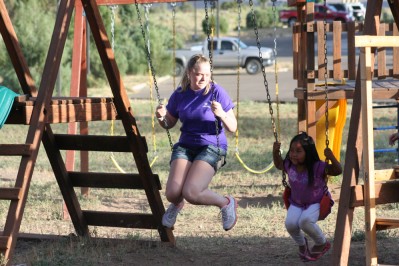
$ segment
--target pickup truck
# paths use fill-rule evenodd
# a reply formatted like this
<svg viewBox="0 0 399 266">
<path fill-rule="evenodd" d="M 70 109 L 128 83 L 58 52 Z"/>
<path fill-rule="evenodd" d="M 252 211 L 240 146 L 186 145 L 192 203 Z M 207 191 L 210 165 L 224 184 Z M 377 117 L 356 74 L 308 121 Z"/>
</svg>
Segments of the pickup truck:
<svg viewBox="0 0 399 266">
<path fill-rule="evenodd" d="M 212 58 L 213 68 L 237 68 L 238 64 L 241 68 L 245 68 L 248 74 L 256 74 L 260 72 L 262 67 L 260 58 L 259 57 L 259 51 L 257 46 L 249 46 L 237 38 L 231 37 L 221 37 L 219 38 L 213 38 L 213 43 L 212 47 L 213 49 Z M 202 47 L 198 46 L 194 46 L 193 48 L 184 50 L 175 50 L 175 56 L 176 68 L 175 75 L 182 75 L 188 61 L 192 55 L 200 53 L 209 58 L 209 50 L 211 47 L 211 43 L 206 39 L 203 43 Z M 273 64 L 275 60 L 273 51 L 271 48 L 261 47 L 262 60 L 265 67 Z"/>
<path fill-rule="evenodd" d="M 328 23 L 334 21 L 340 21 L 344 23 L 354 21 L 354 17 L 350 13 L 343 11 L 339 11 L 334 7 L 328 4 L 325 6 L 322 4 L 315 4 L 314 9 L 314 20 L 324 20 L 325 16 Z M 296 9 L 287 9 L 285 10 L 279 10 L 279 16 L 280 22 L 288 24 L 291 28 L 296 22 L 298 17 Z"/>
</svg>

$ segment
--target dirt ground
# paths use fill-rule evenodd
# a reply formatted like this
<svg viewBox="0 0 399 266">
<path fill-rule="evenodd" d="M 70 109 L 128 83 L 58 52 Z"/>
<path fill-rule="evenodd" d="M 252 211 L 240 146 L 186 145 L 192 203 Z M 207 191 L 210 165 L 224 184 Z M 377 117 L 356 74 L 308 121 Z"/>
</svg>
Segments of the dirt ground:
<svg viewBox="0 0 399 266">
<path fill-rule="evenodd" d="M 15 252 L 16 257 L 13 261 L 13 265 L 34 265 L 36 264 L 25 264 L 27 258 L 35 255 L 42 256 L 47 253 L 53 257 L 60 256 L 59 263 L 55 262 L 53 258 L 49 264 L 40 263 L 36 265 L 327 265 L 332 261 L 332 249 L 324 256 L 316 262 L 302 262 L 297 255 L 297 248 L 289 238 L 285 237 L 280 238 L 267 236 L 249 237 L 235 237 L 228 233 L 212 236 L 195 236 L 179 235 L 183 233 L 178 228 L 174 231 L 176 239 L 176 246 L 171 246 L 158 240 L 152 241 L 146 241 L 131 239 L 124 240 L 106 239 L 92 239 L 88 241 L 79 240 L 75 237 L 65 237 L 67 243 L 67 251 L 64 247 L 58 248 L 59 242 L 51 240 L 29 240 L 23 239 L 19 240 Z M 378 241 L 379 263 L 394 265 L 399 263 L 399 253 L 395 251 L 399 245 L 399 240 L 395 238 L 384 238 Z M 349 261 L 348 265 L 365 265 L 365 244 L 364 239 L 359 241 L 351 241 Z M 263 206 L 267 206 L 276 199 L 272 197 L 243 197 L 238 199 L 240 207 L 256 204 Z M 335 199 L 338 197 L 339 188 L 330 188 Z M 76 259 L 63 259 L 63 251 L 65 256 L 69 254 L 76 254 Z M 92 252 L 97 249 L 102 251 L 97 254 Z M 330 242 L 334 241 L 329 237 Z"/>
</svg>

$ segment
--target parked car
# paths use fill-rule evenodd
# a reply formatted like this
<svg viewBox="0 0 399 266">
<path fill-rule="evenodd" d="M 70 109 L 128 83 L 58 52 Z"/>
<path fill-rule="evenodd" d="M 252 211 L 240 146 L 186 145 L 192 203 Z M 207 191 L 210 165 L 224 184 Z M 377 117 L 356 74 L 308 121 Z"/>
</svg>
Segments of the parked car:
<svg viewBox="0 0 399 266">
<path fill-rule="evenodd" d="M 334 7 L 329 4 L 325 6 L 322 4 L 315 4 L 314 9 L 314 20 L 324 20 L 325 17 L 327 22 L 336 21 L 340 21 L 344 23 L 354 21 L 354 17 L 349 13 L 345 11 L 339 11 Z M 294 25 L 298 17 L 296 9 L 288 9 L 284 10 L 280 10 L 279 14 L 279 18 L 282 23 L 287 23 L 291 27 Z"/>
<path fill-rule="evenodd" d="M 256 74 L 260 72 L 262 68 L 258 47 L 254 46 L 249 46 L 237 38 L 233 37 L 221 37 L 219 38 L 214 38 L 212 46 L 213 47 L 212 60 L 214 68 L 237 68 L 238 64 L 241 68 L 245 68 L 248 74 Z M 191 56 L 200 53 L 209 58 L 209 50 L 212 44 L 205 38 L 201 50 L 198 49 L 198 44 L 193 50 L 193 47 L 189 49 L 180 49 L 175 51 L 175 58 L 176 66 L 175 75 L 181 75 Z M 263 65 L 268 66 L 273 64 L 275 60 L 274 56 L 273 49 L 266 47 L 261 47 Z"/>
<path fill-rule="evenodd" d="M 329 5 L 333 6 L 334 7 L 339 11 L 344 11 L 349 13 L 353 16 L 356 21 L 363 21 L 365 17 L 365 12 L 366 10 L 363 4 L 361 3 L 330 3 Z"/>
</svg>

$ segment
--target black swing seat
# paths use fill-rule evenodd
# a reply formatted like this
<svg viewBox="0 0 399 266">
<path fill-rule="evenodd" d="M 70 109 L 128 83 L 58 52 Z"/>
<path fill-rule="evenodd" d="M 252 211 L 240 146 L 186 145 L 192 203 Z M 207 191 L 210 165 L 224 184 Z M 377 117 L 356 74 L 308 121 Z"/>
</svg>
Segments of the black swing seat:
<svg viewBox="0 0 399 266">
<path fill-rule="evenodd" d="M 80 122 L 94 121 L 115 120 L 118 118 L 113 98 L 109 97 L 103 97 L 99 98 L 95 97 L 56 97 L 51 99 L 48 110 L 47 121 L 45 122 L 50 124 L 57 123 Z M 29 125 L 36 100 L 36 97 L 30 97 L 27 95 L 21 95 L 15 97 L 13 106 L 9 116 L 6 122 L 8 124 L 20 124 Z"/>
</svg>

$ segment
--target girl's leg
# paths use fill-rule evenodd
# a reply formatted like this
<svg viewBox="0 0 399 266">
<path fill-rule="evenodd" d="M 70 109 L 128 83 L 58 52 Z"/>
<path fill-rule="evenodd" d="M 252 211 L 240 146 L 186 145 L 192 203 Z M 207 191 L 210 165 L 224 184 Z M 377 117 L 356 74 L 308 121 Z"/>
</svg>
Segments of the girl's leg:
<svg viewBox="0 0 399 266">
<path fill-rule="evenodd" d="M 165 195 L 168 201 L 176 205 L 176 206 L 183 201 L 182 190 L 183 192 L 183 187 L 185 183 L 186 177 L 192 163 L 190 161 L 183 159 L 176 159 L 171 162 L 171 166 L 165 190 Z"/>
<path fill-rule="evenodd" d="M 305 240 L 304 235 L 299 225 L 299 220 L 301 216 L 303 210 L 302 209 L 291 204 L 289 208 L 288 207 L 287 216 L 285 222 L 285 226 L 288 232 L 295 242 L 300 246 L 305 246 Z"/>
<path fill-rule="evenodd" d="M 306 210 L 303 211 L 301 216 L 299 220 L 299 227 L 314 240 L 316 246 L 322 246 L 326 243 L 326 239 L 323 233 L 320 228 L 317 224 L 320 208 L 320 203 L 310 205 Z"/>
<path fill-rule="evenodd" d="M 187 174 L 184 184 L 182 192 L 184 199 L 193 204 L 198 205 L 210 205 L 217 206 L 221 208 L 228 204 L 229 200 L 225 197 L 214 192 L 208 188 L 211 181 L 214 175 L 215 171 L 213 167 L 208 163 L 204 161 L 199 160 L 195 160 L 192 164 Z"/>
</svg>

